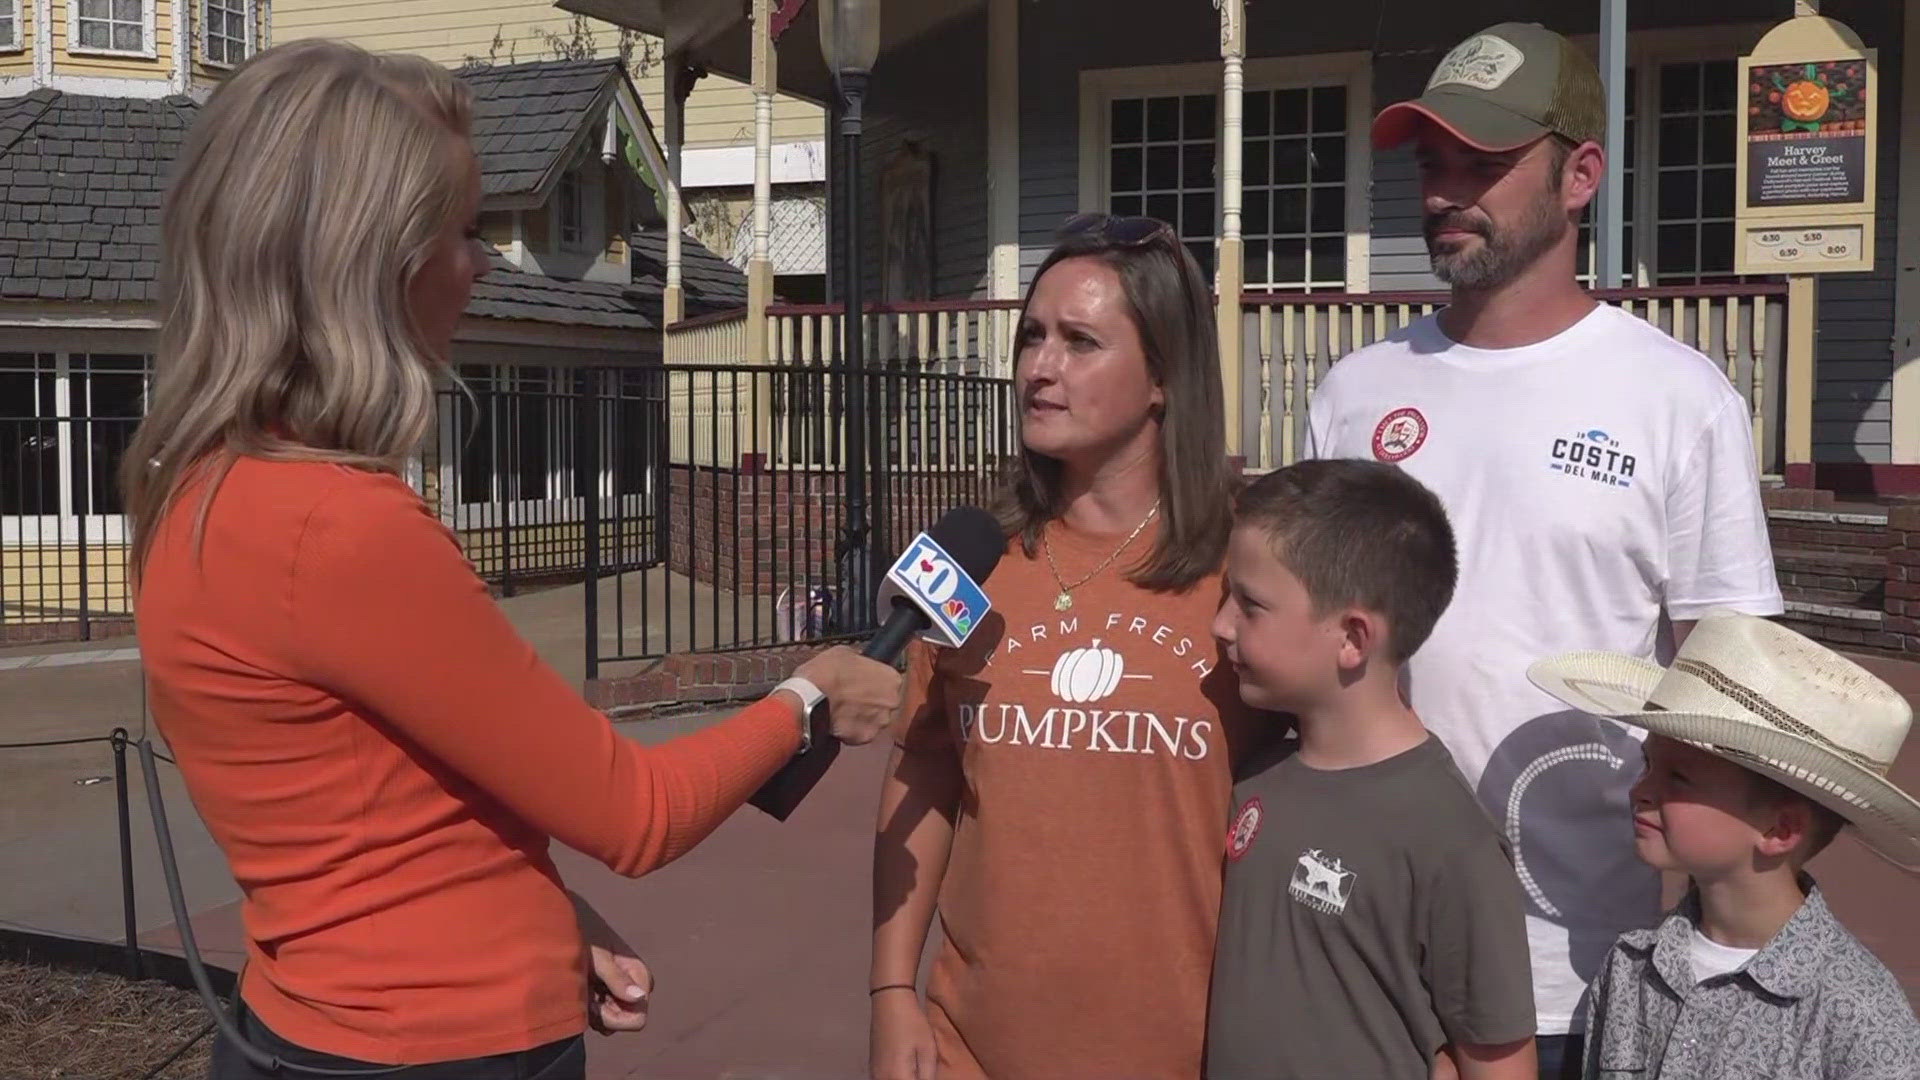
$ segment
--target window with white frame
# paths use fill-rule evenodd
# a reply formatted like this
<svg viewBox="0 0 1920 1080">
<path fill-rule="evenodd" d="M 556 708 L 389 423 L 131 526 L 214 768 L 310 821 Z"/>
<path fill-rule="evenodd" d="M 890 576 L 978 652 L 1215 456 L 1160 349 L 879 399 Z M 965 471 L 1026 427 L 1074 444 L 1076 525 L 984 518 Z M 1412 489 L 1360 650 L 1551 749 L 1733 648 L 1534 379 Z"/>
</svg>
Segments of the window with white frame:
<svg viewBox="0 0 1920 1080">
<path fill-rule="evenodd" d="M 1109 212 L 1119 215 L 1146 215 L 1173 226 L 1206 275 L 1213 273 L 1216 218 L 1215 150 L 1217 142 L 1216 97 L 1209 93 L 1114 98 L 1109 105 L 1108 175 Z"/>
<path fill-rule="evenodd" d="M 0 353 L 0 544 L 42 543 L 77 535 L 80 515 L 89 518 L 89 538 L 110 542 L 120 539 L 123 509 L 117 476 L 128 444 L 142 416 L 150 371 L 149 358 L 139 354 Z"/>
<path fill-rule="evenodd" d="M 1731 277 L 1733 270 L 1737 85 L 1737 62 L 1728 59 L 1699 62 L 1664 63 L 1658 69 L 1655 202 L 1657 221 L 1652 254 L 1652 277 L 1655 284 L 1684 284 Z"/>
<path fill-rule="evenodd" d="M 1245 240 L 1245 281 L 1248 289 L 1341 289 L 1346 283 L 1346 223 L 1347 90 L 1339 84 L 1246 93 L 1244 100 L 1243 199 L 1242 229 Z"/>
<path fill-rule="evenodd" d="M 564 439 L 567 425 L 564 372 L 553 367 L 512 365 L 462 365 L 459 375 L 474 395 L 474 405 L 458 418 L 460 448 L 456 502 L 470 504 L 542 502 L 569 497 L 573 486 Z"/>
<path fill-rule="evenodd" d="M 21 32 L 21 25 L 23 13 L 21 0 L 0 0 L 0 51 L 16 51 L 23 48 Z"/>
<path fill-rule="evenodd" d="M 251 0 L 204 0 L 203 17 L 203 56 L 208 63 L 223 66 L 235 66 L 250 56 L 252 43 L 251 22 Z"/>
<path fill-rule="evenodd" d="M 1363 185 L 1350 191 L 1346 178 L 1364 175 L 1370 166 L 1364 122 L 1353 119 L 1370 108 L 1370 59 L 1363 54 L 1252 58 L 1246 63 L 1242 118 L 1242 230 L 1245 287 L 1251 291 L 1364 288 L 1368 209 Z M 1218 63 L 1082 72 L 1081 208 L 1155 217 L 1171 224 L 1205 271 L 1212 276 L 1221 215 L 1217 156 L 1221 133 Z"/>
<path fill-rule="evenodd" d="M 582 246 L 585 234 L 585 199 L 584 186 L 579 167 L 568 169 L 561 178 L 556 195 L 556 234 L 560 245 L 565 248 L 576 249 Z"/>
<path fill-rule="evenodd" d="M 74 0 L 75 27 L 71 44 L 85 50 L 144 53 L 151 48 L 148 35 L 149 13 L 146 0 Z"/>
</svg>

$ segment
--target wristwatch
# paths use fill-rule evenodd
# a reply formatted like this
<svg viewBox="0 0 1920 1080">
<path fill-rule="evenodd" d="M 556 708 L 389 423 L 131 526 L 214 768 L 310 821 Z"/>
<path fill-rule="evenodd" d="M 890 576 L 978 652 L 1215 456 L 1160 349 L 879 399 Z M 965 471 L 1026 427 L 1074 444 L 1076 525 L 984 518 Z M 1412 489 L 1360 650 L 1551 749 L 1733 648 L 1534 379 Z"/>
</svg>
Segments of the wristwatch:
<svg viewBox="0 0 1920 1080">
<path fill-rule="evenodd" d="M 810 750 L 812 742 L 812 718 L 815 711 L 826 699 L 824 692 L 810 680 L 803 677 L 793 676 L 776 685 L 775 691 L 784 690 L 792 692 L 800 699 L 802 706 L 800 722 L 801 728 L 801 743 L 798 753 L 803 754 Z"/>
</svg>

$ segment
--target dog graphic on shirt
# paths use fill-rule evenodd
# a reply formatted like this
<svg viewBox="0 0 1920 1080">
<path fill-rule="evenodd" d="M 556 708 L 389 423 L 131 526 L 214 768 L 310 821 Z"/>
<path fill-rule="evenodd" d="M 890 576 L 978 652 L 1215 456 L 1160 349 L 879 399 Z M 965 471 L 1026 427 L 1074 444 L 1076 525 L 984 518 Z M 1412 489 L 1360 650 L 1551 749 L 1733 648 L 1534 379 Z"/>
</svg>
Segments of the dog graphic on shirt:
<svg viewBox="0 0 1920 1080">
<path fill-rule="evenodd" d="M 1339 857 L 1328 855 L 1317 849 L 1309 849 L 1299 857 L 1289 887 L 1289 893 L 1297 901 L 1315 910 L 1334 915 L 1343 913 L 1355 882 L 1355 874 L 1345 869 Z"/>
</svg>

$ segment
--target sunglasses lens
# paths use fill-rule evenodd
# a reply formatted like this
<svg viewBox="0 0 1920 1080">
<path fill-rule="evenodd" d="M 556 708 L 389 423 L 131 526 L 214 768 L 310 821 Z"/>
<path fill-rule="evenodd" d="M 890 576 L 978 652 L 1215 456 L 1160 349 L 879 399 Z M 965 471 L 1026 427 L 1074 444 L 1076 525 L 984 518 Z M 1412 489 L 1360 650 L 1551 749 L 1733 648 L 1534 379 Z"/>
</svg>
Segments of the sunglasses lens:
<svg viewBox="0 0 1920 1080">
<path fill-rule="evenodd" d="M 1058 235 L 1063 238 L 1095 234 L 1112 243 L 1128 246 L 1144 243 L 1167 229 L 1163 223 L 1153 218 L 1134 216 L 1119 217 L 1095 213 L 1076 215 L 1062 226 Z"/>
</svg>

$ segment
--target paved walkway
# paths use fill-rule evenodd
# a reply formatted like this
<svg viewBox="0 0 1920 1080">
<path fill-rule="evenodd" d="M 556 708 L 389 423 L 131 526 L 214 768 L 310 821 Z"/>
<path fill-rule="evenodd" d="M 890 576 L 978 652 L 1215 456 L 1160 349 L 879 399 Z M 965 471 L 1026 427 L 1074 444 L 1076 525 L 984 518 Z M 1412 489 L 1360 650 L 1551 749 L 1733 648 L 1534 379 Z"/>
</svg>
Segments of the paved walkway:
<svg viewBox="0 0 1920 1080">
<path fill-rule="evenodd" d="M 835 1080 L 865 1075 L 870 831 L 885 751 L 871 747 L 843 754 L 834 770 L 789 822 L 779 823 L 745 808 L 686 858 L 639 881 L 624 880 L 564 848 L 555 853 L 568 883 L 589 898 L 650 962 L 659 982 L 649 1030 L 635 1035 L 590 1036 L 590 1077 L 666 1080 Z M 12 761 L 3 761 L 10 782 L 0 786 L 0 871 L 8 883 L 0 918 L 21 922 L 18 912 L 91 930 L 86 936 L 117 938 L 119 917 L 113 879 L 112 784 L 75 784 L 107 772 L 104 746 L 55 751 L 20 784 Z M 1910 928 L 1920 885 L 1843 838 L 1813 865 L 1840 917 L 1893 968 L 1920 1007 L 1920 939 Z M 231 880 L 191 813 L 190 804 L 169 776 L 167 793 L 203 949 L 212 961 L 237 966 L 240 931 Z M 108 725 L 139 715 L 134 665 L 123 662 L 70 666 L 64 676 L 118 674 L 92 712 Z M 137 847 L 143 941 L 162 947 L 174 944 L 148 843 Z M 710 717 L 622 724 L 628 736 L 652 743 L 699 727 Z M 1920 702 L 1920 666 L 1866 660 L 1874 670 Z M 1920 736 L 1914 737 L 1893 770 L 1907 790 L 1920 790 Z M 0 673 L 11 728 L 16 680 L 48 678 L 60 669 L 37 668 Z M 143 802 L 136 801 L 135 838 L 151 834 Z"/>
</svg>

